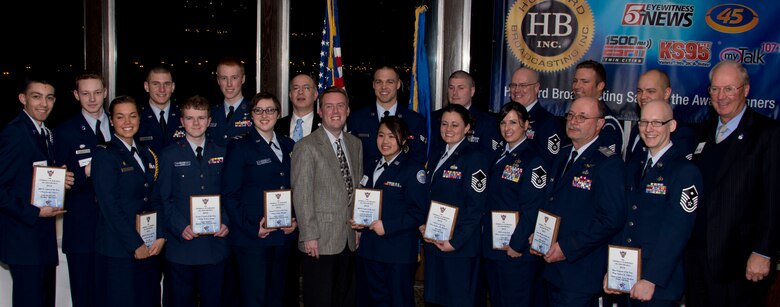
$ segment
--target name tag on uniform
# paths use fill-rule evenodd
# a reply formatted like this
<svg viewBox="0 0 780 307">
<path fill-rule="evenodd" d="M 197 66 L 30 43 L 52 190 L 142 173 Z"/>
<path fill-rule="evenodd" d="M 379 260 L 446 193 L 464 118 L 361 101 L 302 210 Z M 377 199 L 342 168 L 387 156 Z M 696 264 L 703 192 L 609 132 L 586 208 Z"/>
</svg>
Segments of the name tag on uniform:
<svg viewBox="0 0 780 307">
<path fill-rule="evenodd" d="M 223 162 L 223 157 L 213 157 L 208 160 L 208 164 L 218 164 Z"/>
<path fill-rule="evenodd" d="M 361 179 L 359 185 L 365 187 L 369 179 L 367 175 L 363 175 Z"/>
<path fill-rule="evenodd" d="M 444 170 L 443 173 L 443 178 L 451 179 L 455 179 L 460 180 L 462 176 L 462 173 L 459 171 L 448 170 Z"/>
<path fill-rule="evenodd" d="M 573 178 L 572 185 L 573 187 L 578 188 L 585 190 L 591 190 L 592 182 L 592 180 L 584 176 L 577 176 Z"/>
<path fill-rule="evenodd" d="M 360 133 L 359 132 L 358 137 L 363 138 L 367 138 L 371 135 L 364 133 Z"/>
<path fill-rule="evenodd" d="M 212 122 L 212 123 L 208 126 L 212 128 L 217 127 L 217 123 Z"/>
<path fill-rule="evenodd" d="M 141 136 L 143 137 L 139 137 L 139 141 L 149 141 L 153 140 L 153 136 Z"/>
<path fill-rule="evenodd" d="M 505 167 L 501 178 L 507 180 L 514 182 L 519 182 L 519 180 L 522 174 L 523 170 L 522 168 L 512 165 L 506 165 Z"/>
<path fill-rule="evenodd" d="M 472 136 L 468 136 L 467 139 L 470 142 L 474 143 L 478 143 L 480 138 L 476 136 L 470 135 Z"/>
<path fill-rule="evenodd" d="M 191 165 L 191 161 L 177 161 L 175 162 L 174 163 L 174 167 L 184 167 L 189 166 Z"/>
<path fill-rule="evenodd" d="M 268 164 L 272 162 L 273 161 L 269 158 L 267 158 L 265 159 L 256 161 L 256 164 L 259 166 L 266 164 Z"/>
<path fill-rule="evenodd" d="M 79 162 L 79 167 L 84 167 L 90 164 L 92 157 L 88 158 L 81 159 L 77 162 Z"/>
<path fill-rule="evenodd" d="M 34 166 L 48 166 L 48 164 L 46 160 L 41 160 L 43 161 L 36 161 L 31 164 Z"/>
<path fill-rule="evenodd" d="M 75 151 L 75 154 L 78 155 L 84 154 L 88 154 L 92 151 L 88 148 L 84 149 L 80 149 Z"/>
<path fill-rule="evenodd" d="M 649 194 L 664 195 L 666 194 L 667 188 L 663 183 L 651 183 L 646 186 L 645 192 Z"/>
<path fill-rule="evenodd" d="M 121 168 L 121 171 L 122 173 L 129 172 L 134 170 L 134 167 L 132 166 L 127 166 L 129 167 L 125 167 Z"/>
</svg>

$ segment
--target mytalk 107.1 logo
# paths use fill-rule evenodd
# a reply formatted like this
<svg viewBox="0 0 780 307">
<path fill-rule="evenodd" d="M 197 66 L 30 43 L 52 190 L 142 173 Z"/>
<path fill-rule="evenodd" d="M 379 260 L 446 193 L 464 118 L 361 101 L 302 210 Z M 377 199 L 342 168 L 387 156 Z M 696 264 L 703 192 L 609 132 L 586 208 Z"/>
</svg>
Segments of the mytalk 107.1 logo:
<svg viewBox="0 0 780 307">
<path fill-rule="evenodd" d="M 759 23 L 759 16 L 753 9 L 747 6 L 739 4 L 721 4 L 708 10 L 705 17 L 706 23 L 713 29 L 720 32 L 733 34 L 746 32 L 754 28 Z"/>
<path fill-rule="evenodd" d="M 563 70 L 577 63 L 584 55 L 590 47 L 595 33 L 595 28 L 593 14 L 586 1 L 557 1 L 517 0 L 508 12 L 505 27 L 507 42 L 513 55 L 526 66 L 537 71 L 550 72 Z"/>
</svg>

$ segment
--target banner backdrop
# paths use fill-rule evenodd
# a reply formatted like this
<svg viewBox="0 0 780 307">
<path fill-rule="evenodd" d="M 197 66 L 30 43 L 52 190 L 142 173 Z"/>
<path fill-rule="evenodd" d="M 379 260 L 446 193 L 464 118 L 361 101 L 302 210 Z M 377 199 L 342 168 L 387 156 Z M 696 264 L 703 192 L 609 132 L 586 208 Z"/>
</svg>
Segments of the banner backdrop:
<svg viewBox="0 0 780 307">
<path fill-rule="evenodd" d="M 676 118 L 688 122 L 701 122 L 708 116 L 710 99 L 707 90 L 709 83 L 708 74 L 712 66 L 723 60 L 734 60 L 744 64 L 751 79 L 748 104 L 757 111 L 774 119 L 780 119 L 778 104 L 780 89 L 778 83 L 780 68 L 780 17 L 780 2 L 768 1 L 695 1 L 691 0 L 674 2 L 655 1 L 571 0 L 566 1 L 522 0 L 500 0 L 496 2 L 494 33 L 496 43 L 491 84 L 491 110 L 496 111 L 509 100 L 509 85 L 513 71 L 523 65 L 539 72 L 542 91 L 539 95 L 546 108 L 557 115 L 563 115 L 572 98 L 571 85 L 575 64 L 590 59 L 601 62 L 607 70 L 607 84 L 603 99 L 621 120 L 637 120 L 637 111 L 635 94 L 638 77 L 645 71 L 656 68 L 666 72 L 670 77 L 673 92 L 670 100 L 674 107 Z"/>
</svg>

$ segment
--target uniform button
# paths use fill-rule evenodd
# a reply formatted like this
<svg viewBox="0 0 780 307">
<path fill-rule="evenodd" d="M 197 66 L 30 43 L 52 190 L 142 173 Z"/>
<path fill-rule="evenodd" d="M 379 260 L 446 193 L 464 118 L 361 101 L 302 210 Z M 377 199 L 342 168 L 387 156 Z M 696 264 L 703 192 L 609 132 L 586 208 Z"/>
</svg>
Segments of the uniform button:
<svg viewBox="0 0 780 307">
<path fill-rule="evenodd" d="M 184 178 L 185 176 L 186 175 L 181 175 L 181 178 Z"/>
<path fill-rule="evenodd" d="M 634 222 L 633 221 L 629 221 L 628 224 L 628 226 L 632 227 L 633 225 L 634 227 Z"/>
<path fill-rule="evenodd" d="M 149 187 L 148 183 L 144 183 L 144 187 L 148 188 Z"/>
<path fill-rule="evenodd" d="M 202 174 L 200 174 L 200 178 L 204 178 L 204 175 Z"/>
<path fill-rule="evenodd" d="M 205 186 L 201 186 L 201 190 L 205 190 Z"/>
<path fill-rule="evenodd" d="M 631 238 L 627 238 L 626 241 L 627 243 L 631 243 L 632 241 L 632 239 Z"/>
<path fill-rule="evenodd" d="M 280 189 L 286 189 L 285 186 L 281 186 Z"/>
<path fill-rule="evenodd" d="M 633 210 L 637 210 L 637 206 L 635 205 L 633 205 L 632 208 Z"/>
<path fill-rule="evenodd" d="M 227 139 L 227 135 L 225 135 L 224 134 L 223 139 Z"/>
<path fill-rule="evenodd" d="M 148 202 L 148 198 L 146 197 L 144 197 L 143 200 L 144 202 Z"/>
<path fill-rule="evenodd" d="M 550 197 L 549 200 L 552 201 L 554 200 L 554 197 Z"/>
<path fill-rule="evenodd" d="M 284 176 L 286 174 L 284 172 L 280 172 L 280 176 Z"/>
</svg>

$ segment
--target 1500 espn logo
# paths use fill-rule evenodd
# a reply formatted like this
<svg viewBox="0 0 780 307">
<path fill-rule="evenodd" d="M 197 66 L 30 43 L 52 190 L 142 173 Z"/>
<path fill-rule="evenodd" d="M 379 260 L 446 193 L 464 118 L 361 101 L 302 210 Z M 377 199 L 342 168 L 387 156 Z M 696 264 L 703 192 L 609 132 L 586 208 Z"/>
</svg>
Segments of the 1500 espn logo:
<svg viewBox="0 0 780 307">
<path fill-rule="evenodd" d="M 651 48 L 652 44 L 652 39 L 640 40 L 638 36 L 634 35 L 610 35 L 606 37 L 601 60 L 603 64 L 643 64 L 646 56 L 647 50 Z"/>
<path fill-rule="evenodd" d="M 666 4 L 630 3 L 625 5 L 624 13 L 622 19 L 622 25 L 627 26 L 655 26 L 682 27 L 687 28 L 693 26 L 694 5 Z"/>
</svg>

